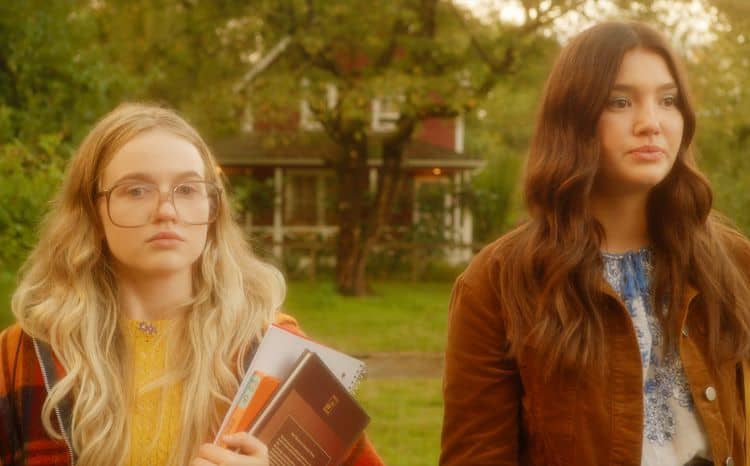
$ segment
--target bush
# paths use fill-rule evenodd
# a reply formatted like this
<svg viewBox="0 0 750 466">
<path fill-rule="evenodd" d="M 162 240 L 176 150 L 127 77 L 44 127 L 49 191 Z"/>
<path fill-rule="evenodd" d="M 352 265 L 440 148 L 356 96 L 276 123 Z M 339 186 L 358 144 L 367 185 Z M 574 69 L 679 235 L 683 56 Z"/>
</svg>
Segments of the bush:
<svg viewBox="0 0 750 466">
<path fill-rule="evenodd" d="M 18 141 L 0 145 L 0 177 L 3 181 L 0 185 L 0 243 L 4 245 L 0 250 L 0 270 L 9 272 L 17 269 L 37 240 L 37 225 L 47 208 L 48 202 L 62 180 L 65 160 L 65 149 L 57 135 L 45 135 L 40 137 L 34 148 L 30 148 Z"/>
</svg>

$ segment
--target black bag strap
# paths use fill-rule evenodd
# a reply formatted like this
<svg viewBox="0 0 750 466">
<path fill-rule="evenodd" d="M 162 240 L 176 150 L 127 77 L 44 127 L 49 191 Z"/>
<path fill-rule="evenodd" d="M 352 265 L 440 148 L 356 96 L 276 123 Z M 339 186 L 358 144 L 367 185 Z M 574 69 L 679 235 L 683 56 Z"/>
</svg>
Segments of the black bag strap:
<svg viewBox="0 0 750 466">
<path fill-rule="evenodd" d="M 59 371 L 55 362 L 52 351 L 49 345 L 38 340 L 34 340 L 38 350 L 38 353 L 42 369 L 47 378 L 48 389 L 52 389 L 62 376 Z M 63 437 L 64 437 L 73 455 L 73 460 L 75 464 L 77 456 L 73 448 L 72 440 L 70 436 L 72 429 L 72 404 L 70 396 L 66 396 L 58 406 Z"/>
</svg>

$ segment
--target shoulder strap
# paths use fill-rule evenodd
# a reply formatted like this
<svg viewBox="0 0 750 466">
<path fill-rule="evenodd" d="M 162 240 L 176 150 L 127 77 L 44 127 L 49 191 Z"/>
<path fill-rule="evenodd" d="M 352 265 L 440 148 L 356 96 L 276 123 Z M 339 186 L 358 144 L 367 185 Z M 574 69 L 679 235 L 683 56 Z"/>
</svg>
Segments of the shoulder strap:
<svg viewBox="0 0 750 466">
<path fill-rule="evenodd" d="M 55 362 L 52 351 L 49 345 L 43 342 L 33 339 L 37 349 L 42 370 L 46 378 L 45 383 L 49 384 L 46 389 L 50 390 L 59 381 L 62 376 Z M 62 431 L 62 434 L 71 450 L 74 461 L 77 456 L 73 449 L 72 440 L 69 436 L 72 431 L 72 404 L 69 395 L 58 406 Z"/>
</svg>

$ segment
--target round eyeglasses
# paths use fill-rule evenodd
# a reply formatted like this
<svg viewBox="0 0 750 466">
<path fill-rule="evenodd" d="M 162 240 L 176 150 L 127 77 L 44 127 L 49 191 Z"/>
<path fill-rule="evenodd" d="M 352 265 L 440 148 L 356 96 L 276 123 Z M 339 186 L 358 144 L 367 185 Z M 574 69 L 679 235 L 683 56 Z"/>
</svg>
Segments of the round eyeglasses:
<svg viewBox="0 0 750 466">
<path fill-rule="evenodd" d="M 135 181 L 129 181 L 117 184 L 109 189 L 98 192 L 96 196 L 106 196 L 108 216 L 113 224 L 120 227 L 131 228 L 143 226 L 152 222 L 154 214 L 162 201 L 162 193 L 157 185 L 150 183 Z M 173 186 L 168 194 L 168 199 L 175 210 L 178 219 L 185 224 L 194 225 L 202 225 L 211 223 L 217 218 L 220 194 L 220 189 L 215 183 L 204 181 L 188 181 Z"/>
</svg>

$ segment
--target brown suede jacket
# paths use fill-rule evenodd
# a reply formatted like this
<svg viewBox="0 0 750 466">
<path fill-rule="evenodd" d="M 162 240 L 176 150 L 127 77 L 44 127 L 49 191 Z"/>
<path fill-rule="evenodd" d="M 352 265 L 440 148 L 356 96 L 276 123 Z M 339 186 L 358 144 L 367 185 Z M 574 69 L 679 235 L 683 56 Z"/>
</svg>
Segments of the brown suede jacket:
<svg viewBox="0 0 750 466">
<path fill-rule="evenodd" d="M 603 290 L 610 298 L 603 312 L 606 336 L 611 348 L 606 374 L 584 372 L 575 376 L 566 371 L 543 381 L 534 350 L 527 345 L 516 358 L 508 358 L 503 351 L 506 341 L 503 311 L 503 297 L 498 294 L 499 270 L 505 265 L 502 251 L 506 235 L 484 249 L 457 280 L 451 298 L 443 391 L 445 406 L 440 464 L 444 466 L 514 465 L 535 466 L 640 466 L 643 431 L 643 389 L 639 350 L 632 321 L 622 301 L 607 284 Z M 691 390 L 697 413 L 705 426 L 715 465 L 745 465 L 745 420 L 741 370 L 736 363 L 719 366 L 718 377 L 712 376 L 707 361 L 704 313 L 699 293 L 691 288 L 679 320 L 682 324 L 679 351 Z M 750 252 L 740 240 L 729 245 L 739 263 L 750 265 Z"/>
</svg>

